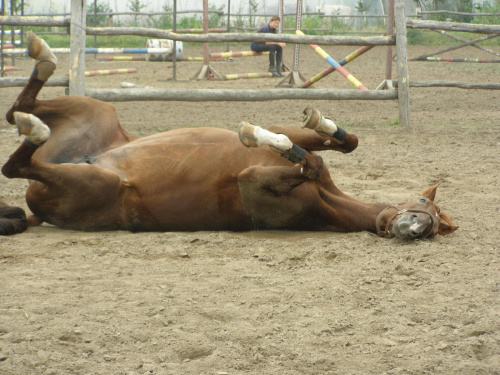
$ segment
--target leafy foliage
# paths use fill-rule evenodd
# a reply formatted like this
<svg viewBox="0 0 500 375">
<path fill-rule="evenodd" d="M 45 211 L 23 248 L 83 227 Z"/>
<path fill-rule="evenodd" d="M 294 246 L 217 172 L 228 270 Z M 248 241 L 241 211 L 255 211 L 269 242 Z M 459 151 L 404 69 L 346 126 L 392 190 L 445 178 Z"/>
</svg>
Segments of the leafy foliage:
<svg viewBox="0 0 500 375">
<path fill-rule="evenodd" d="M 307 34 L 312 35 L 316 35 L 323 34 L 324 32 L 320 30 L 323 28 L 323 24 L 322 20 L 319 16 L 313 15 L 315 16 L 309 16 L 304 19 L 303 26 L 303 30 L 307 32 Z"/>
<path fill-rule="evenodd" d="M 149 3 L 144 3 L 140 1 L 142 0 L 129 0 L 128 3 L 128 9 L 132 12 L 139 13 L 141 12 L 148 7 Z M 134 26 L 138 26 L 138 15 L 134 15 Z"/>
<path fill-rule="evenodd" d="M 110 17 L 106 15 L 98 14 L 99 13 L 113 13 L 111 8 L 109 7 L 109 3 L 105 3 L 102 1 L 94 0 L 94 2 L 87 4 L 86 14 L 86 21 L 87 25 L 91 25 L 95 27 L 102 27 L 109 26 Z"/>
<path fill-rule="evenodd" d="M 257 13 L 258 7 L 258 2 L 255 0 L 249 0 L 248 7 L 250 16 L 249 19 L 249 26 L 251 27 L 255 27 L 255 18 L 254 14 Z"/>
</svg>

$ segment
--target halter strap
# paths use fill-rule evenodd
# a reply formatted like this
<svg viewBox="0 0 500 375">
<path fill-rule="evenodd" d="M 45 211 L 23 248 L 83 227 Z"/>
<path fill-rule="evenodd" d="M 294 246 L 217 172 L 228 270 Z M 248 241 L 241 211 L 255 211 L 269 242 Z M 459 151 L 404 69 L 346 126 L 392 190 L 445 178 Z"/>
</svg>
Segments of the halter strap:
<svg viewBox="0 0 500 375">
<path fill-rule="evenodd" d="M 394 232 L 392 232 L 392 228 L 391 224 L 395 219 L 398 216 L 404 213 L 409 212 L 425 213 L 430 217 L 431 223 L 429 227 L 423 232 L 421 237 L 426 238 L 430 233 L 434 225 L 434 219 L 433 215 L 429 212 L 424 210 L 402 208 L 396 204 L 390 205 L 380 212 L 381 213 L 377 216 L 376 223 L 377 234 L 382 237 L 391 238 L 395 236 Z M 382 214 L 389 209 L 395 209 L 396 213 L 388 220 L 384 229 L 381 224 L 382 218 Z"/>
</svg>

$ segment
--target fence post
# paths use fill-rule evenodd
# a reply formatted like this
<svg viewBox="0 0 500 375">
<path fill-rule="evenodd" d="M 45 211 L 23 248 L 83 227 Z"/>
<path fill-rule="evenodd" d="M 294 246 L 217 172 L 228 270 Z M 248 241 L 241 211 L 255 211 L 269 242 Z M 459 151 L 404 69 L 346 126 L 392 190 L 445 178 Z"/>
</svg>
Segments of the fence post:
<svg viewBox="0 0 500 375">
<path fill-rule="evenodd" d="M 394 32 L 394 0 L 388 0 L 387 5 L 388 3 L 387 20 L 387 35 L 392 36 Z M 386 73 L 385 77 L 386 81 L 392 80 L 392 76 L 393 50 L 392 46 L 387 46 L 386 65 Z"/>
<path fill-rule="evenodd" d="M 410 99 L 409 78 L 407 60 L 407 41 L 406 22 L 404 10 L 404 4 L 398 3 L 395 7 L 396 42 L 398 75 L 398 95 L 399 117 L 399 124 L 411 129 L 410 118 Z"/>
<path fill-rule="evenodd" d="M 71 0 L 71 23 L 70 30 L 71 34 L 70 39 L 70 61 L 69 84 L 69 95 L 75 95 L 84 96 L 85 92 L 84 82 L 86 35 L 86 0 Z"/>
</svg>

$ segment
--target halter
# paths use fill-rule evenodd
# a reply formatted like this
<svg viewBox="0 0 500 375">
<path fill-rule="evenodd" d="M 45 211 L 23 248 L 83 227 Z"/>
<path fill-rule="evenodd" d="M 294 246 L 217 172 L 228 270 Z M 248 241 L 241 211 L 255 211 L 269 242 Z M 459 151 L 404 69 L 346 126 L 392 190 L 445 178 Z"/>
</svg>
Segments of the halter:
<svg viewBox="0 0 500 375">
<path fill-rule="evenodd" d="M 431 221 L 431 225 L 424 231 L 420 237 L 425 238 L 429 235 L 432 230 L 434 226 L 434 219 L 433 215 L 429 212 L 425 210 L 411 209 L 401 208 L 396 204 L 394 205 L 390 205 L 380 212 L 381 213 L 377 216 L 376 223 L 377 234 L 382 237 L 391 238 L 395 236 L 394 232 L 391 231 L 392 227 L 391 224 L 395 219 L 398 216 L 404 213 L 409 212 L 425 213 L 430 217 Z M 383 213 L 389 209 L 393 209 L 398 210 L 388 221 L 383 230 L 382 228 L 381 221 L 381 217 Z"/>
</svg>

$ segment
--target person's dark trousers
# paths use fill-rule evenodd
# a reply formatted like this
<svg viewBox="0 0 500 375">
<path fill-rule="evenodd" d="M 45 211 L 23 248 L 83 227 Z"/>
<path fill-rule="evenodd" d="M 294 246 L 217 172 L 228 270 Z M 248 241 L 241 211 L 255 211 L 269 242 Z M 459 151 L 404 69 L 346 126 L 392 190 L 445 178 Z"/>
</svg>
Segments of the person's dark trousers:
<svg viewBox="0 0 500 375">
<path fill-rule="evenodd" d="M 260 52 L 269 51 L 269 70 L 274 76 L 279 77 L 283 76 L 281 72 L 282 54 L 282 47 L 278 45 L 271 45 L 263 43 L 253 43 L 251 49 L 256 52 Z"/>
</svg>

